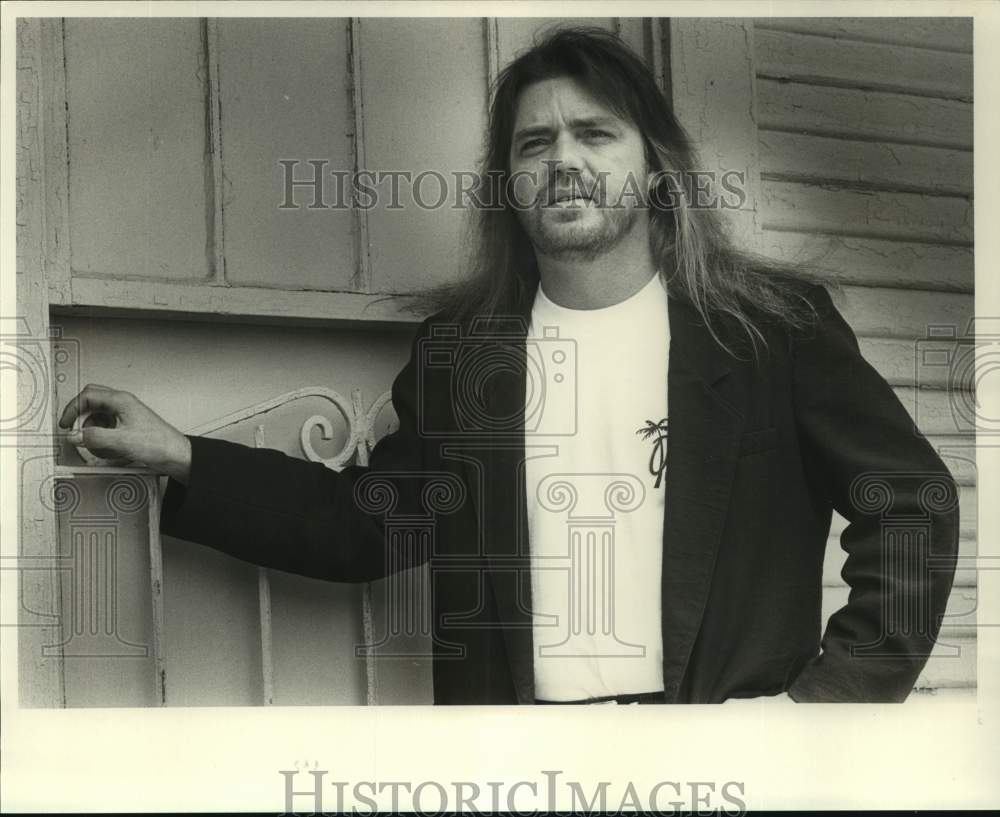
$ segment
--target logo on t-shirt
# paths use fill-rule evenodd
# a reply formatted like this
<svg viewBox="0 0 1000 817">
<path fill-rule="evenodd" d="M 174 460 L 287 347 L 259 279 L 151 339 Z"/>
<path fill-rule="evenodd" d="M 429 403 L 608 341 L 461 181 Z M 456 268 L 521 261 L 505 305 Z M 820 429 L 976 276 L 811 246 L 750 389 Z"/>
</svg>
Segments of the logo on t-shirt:
<svg viewBox="0 0 1000 817">
<path fill-rule="evenodd" d="M 648 465 L 650 473 L 656 477 L 654 488 L 660 487 L 666 463 L 666 450 L 668 434 L 668 419 L 664 418 L 657 422 L 646 420 L 645 425 L 635 431 L 644 439 L 653 439 L 653 447 Z"/>
</svg>

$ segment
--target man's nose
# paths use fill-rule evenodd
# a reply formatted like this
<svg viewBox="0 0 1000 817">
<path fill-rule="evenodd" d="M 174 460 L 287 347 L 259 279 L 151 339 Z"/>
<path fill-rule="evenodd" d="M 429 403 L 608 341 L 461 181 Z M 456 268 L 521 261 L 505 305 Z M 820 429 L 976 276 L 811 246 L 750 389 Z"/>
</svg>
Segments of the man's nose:
<svg viewBox="0 0 1000 817">
<path fill-rule="evenodd" d="M 571 134 L 561 133 L 552 143 L 548 158 L 551 171 L 560 171 L 566 173 L 580 173 L 583 163 L 577 140 Z"/>
<path fill-rule="evenodd" d="M 559 191 L 563 191 L 567 189 L 577 190 L 582 185 L 583 169 L 584 163 L 575 139 L 563 135 L 552 142 L 544 160 L 546 169 L 544 186 L 549 199 Z"/>
</svg>

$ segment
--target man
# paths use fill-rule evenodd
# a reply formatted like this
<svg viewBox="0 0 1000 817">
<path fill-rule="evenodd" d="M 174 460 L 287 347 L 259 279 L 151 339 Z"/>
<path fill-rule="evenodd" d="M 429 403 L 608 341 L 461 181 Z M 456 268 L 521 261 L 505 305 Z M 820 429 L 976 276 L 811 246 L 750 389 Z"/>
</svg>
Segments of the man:
<svg viewBox="0 0 1000 817">
<path fill-rule="evenodd" d="M 495 94 L 478 212 L 478 238 L 467 281 L 428 296 L 438 309 L 417 330 L 411 358 L 392 386 L 400 428 L 377 443 L 369 467 L 351 466 L 339 473 L 274 452 L 180 434 L 129 394 L 90 385 L 65 409 L 64 427 L 88 409 L 116 416 L 115 428 L 85 428 L 78 439 L 95 453 L 149 465 L 171 476 L 162 511 L 162 531 L 273 568 L 335 581 L 368 581 L 429 560 L 432 598 L 435 703 L 711 702 L 784 693 L 799 701 L 900 701 L 906 698 L 935 640 L 952 582 L 957 546 L 957 492 L 948 472 L 884 380 L 861 357 L 855 337 L 823 289 L 731 248 L 716 211 L 696 208 L 686 181 L 697 165 L 693 151 L 644 63 L 610 34 L 580 28 L 557 32 L 503 70 Z M 834 508 L 851 522 L 842 536 L 851 599 L 821 630 L 822 560 Z M 920 523 L 914 538 L 882 537 L 886 512 Z M 434 538 L 399 534 L 398 519 L 434 519 Z"/>
</svg>

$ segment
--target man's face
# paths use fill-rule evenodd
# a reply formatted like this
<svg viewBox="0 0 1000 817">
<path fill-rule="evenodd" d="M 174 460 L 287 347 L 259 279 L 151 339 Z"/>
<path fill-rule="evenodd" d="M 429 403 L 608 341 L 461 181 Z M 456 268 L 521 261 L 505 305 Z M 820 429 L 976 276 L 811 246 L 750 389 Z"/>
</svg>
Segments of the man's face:
<svg viewBox="0 0 1000 817">
<path fill-rule="evenodd" d="M 518 102 L 509 161 L 513 183 L 511 194 L 520 220 L 537 252 L 559 258 L 595 258 L 618 244 L 647 213 L 640 208 L 646 188 L 648 170 L 641 136 L 635 126 L 610 112 L 571 78 L 554 78 L 534 83 L 523 90 Z"/>
</svg>

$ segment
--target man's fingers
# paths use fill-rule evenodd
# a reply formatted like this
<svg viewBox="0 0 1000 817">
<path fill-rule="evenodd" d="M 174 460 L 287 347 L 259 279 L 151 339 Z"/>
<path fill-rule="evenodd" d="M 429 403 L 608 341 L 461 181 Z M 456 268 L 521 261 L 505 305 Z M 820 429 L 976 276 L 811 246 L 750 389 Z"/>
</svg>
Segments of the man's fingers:
<svg viewBox="0 0 1000 817">
<path fill-rule="evenodd" d="M 116 413 L 120 411 L 123 406 L 123 393 L 95 384 L 89 384 L 75 397 L 69 401 L 62 414 L 58 423 L 61 428 L 70 428 L 81 414 L 94 411 L 109 410 Z"/>
<path fill-rule="evenodd" d="M 120 455 L 123 442 L 121 431 L 97 426 L 87 426 L 79 437 L 80 441 L 75 443 L 84 447 L 96 455 L 103 457 Z"/>
</svg>

